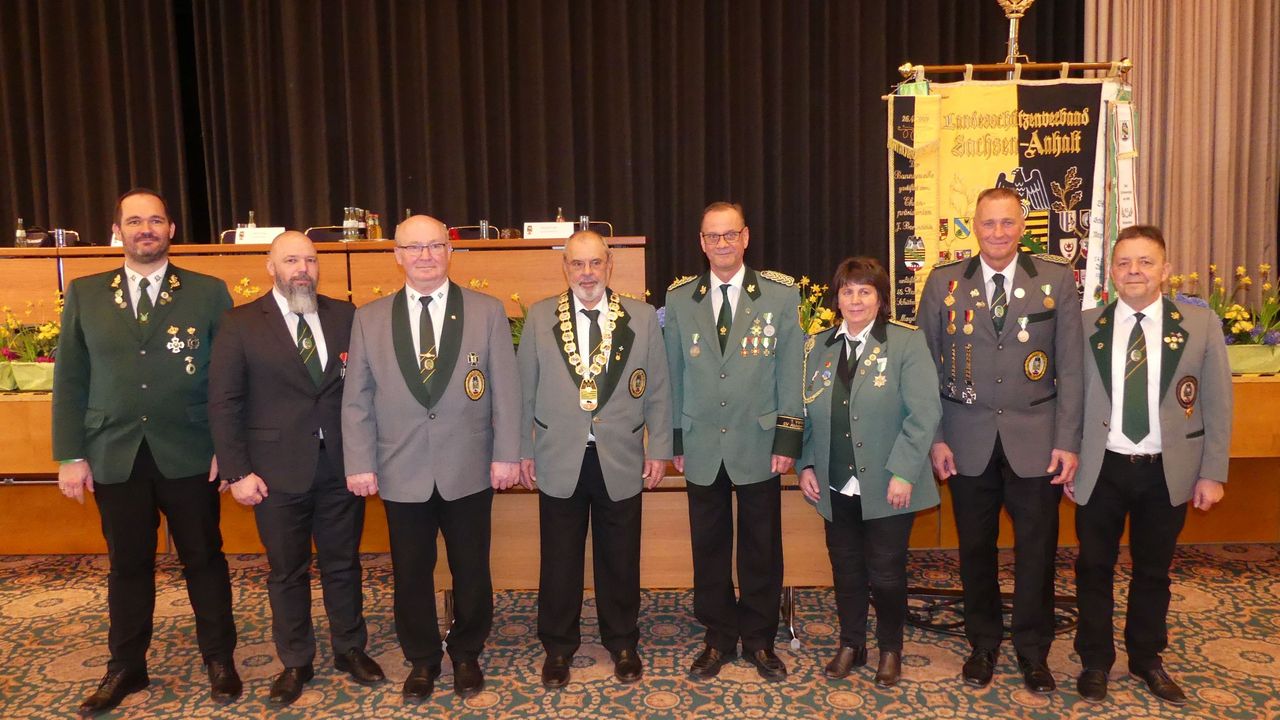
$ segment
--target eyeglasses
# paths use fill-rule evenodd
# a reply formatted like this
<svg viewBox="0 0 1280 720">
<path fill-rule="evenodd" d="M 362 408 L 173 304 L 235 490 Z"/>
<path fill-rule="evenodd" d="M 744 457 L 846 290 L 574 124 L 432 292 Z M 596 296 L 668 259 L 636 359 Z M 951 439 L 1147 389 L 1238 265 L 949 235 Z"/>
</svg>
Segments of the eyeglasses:
<svg viewBox="0 0 1280 720">
<path fill-rule="evenodd" d="M 420 257 L 424 252 L 428 252 L 432 255 L 441 255 L 445 253 L 449 244 L 442 242 L 435 242 L 427 244 L 413 244 L 403 245 L 397 244 L 396 248 L 404 252 L 406 257 L 413 258 Z"/>
<path fill-rule="evenodd" d="M 730 245 L 736 245 L 745 229 L 745 226 L 743 229 L 721 233 L 699 233 L 704 244 L 711 246 L 716 246 L 723 240 Z"/>
</svg>

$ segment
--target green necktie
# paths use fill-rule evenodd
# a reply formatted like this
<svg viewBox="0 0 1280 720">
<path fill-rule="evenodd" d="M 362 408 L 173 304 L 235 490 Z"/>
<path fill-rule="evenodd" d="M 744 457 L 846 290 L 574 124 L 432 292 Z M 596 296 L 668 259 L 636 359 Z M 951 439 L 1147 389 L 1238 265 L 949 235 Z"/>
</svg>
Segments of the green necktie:
<svg viewBox="0 0 1280 720">
<path fill-rule="evenodd" d="M 579 310 L 589 319 L 588 346 L 582 354 L 588 366 L 591 364 L 591 360 L 594 353 L 598 352 L 602 342 L 602 332 L 599 326 L 598 321 L 600 310 Z"/>
<path fill-rule="evenodd" d="M 433 298 L 429 296 L 420 296 L 421 310 L 419 325 L 420 373 L 424 384 L 434 371 L 437 354 L 435 340 L 434 326 L 429 310 L 429 306 Z"/>
<path fill-rule="evenodd" d="M 1123 434 L 1133 442 L 1137 443 L 1147 436 L 1149 431 L 1148 386 L 1148 371 L 1145 335 L 1141 325 L 1143 313 L 1134 313 L 1135 323 L 1130 335 L 1126 351 L 1123 397 L 1122 428 Z"/>
<path fill-rule="evenodd" d="M 995 285 L 995 291 L 992 300 L 992 314 L 994 327 L 997 334 L 1001 333 L 1004 327 L 1007 308 L 1007 295 L 1004 288 L 1004 282 L 1005 278 L 1003 274 L 997 273 L 992 278 Z"/>
<path fill-rule="evenodd" d="M 726 283 L 720 285 L 722 296 L 722 301 L 717 321 L 718 329 L 717 329 L 720 347 L 723 353 L 725 351 L 727 343 L 727 338 L 732 322 L 732 308 L 728 293 L 731 285 Z"/>
<path fill-rule="evenodd" d="M 854 373 L 858 360 L 858 354 L 860 346 L 860 341 L 854 340 L 850 340 L 845 342 L 839 361 L 838 371 L 842 379 L 846 385 L 851 385 Z"/>
<path fill-rule="evenodd" d="M 137 321 L 141 324 L 145 324 L 149 322 L 149 317 L 153 309 L 153 305 L 148 290 L 151 284 L 148 278 L 144 277 L 139 280 L 139 295 L 137 311 Z"/>
<path fill-rule="evenodd" d="M 305 366 L 313 381 L 318 387 L 321 383 L 323 373 L 316 343 L 313 333 L 303 314 L 296 313 L 298 317 L 297 336 L 298 351 Z"/>
</svg>

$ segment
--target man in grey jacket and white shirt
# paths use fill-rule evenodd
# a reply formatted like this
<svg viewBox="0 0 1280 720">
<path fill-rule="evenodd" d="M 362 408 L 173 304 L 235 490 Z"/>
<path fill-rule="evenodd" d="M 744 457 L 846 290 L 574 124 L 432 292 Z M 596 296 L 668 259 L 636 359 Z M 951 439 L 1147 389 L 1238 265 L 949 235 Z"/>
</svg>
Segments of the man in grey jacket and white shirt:
<svg viewBox="0 0 1280 720">
<path fill-rule="evenodd" d="M 508 321 L 500 301 L 449 282 L 448 269 L 452 249 L 445 224 L 426 216 L 413 216 L 397 227 L 395 257 L 405 274 L 405 288 L 356 310 L 341 414 L 348 488 L 359 496 L 381 494 L 387 517 L 395 586 L 394 612 L 397 635 L 412 669 L 402 688 L 406 701 L 422 701 L 432 693 L 443 655 L 434 600 L 437 531 L 444 534 L 455 599 L 455 621 L 448 635 L 448 651 L 453 663 L 455 693 L 465 698 L 479 693 L 485 683 L 478 659 L 492 624 L 492 586 L 489 562 L 493 490 L 507 489 L 518 482 L 520 391 Z"/>
<path fill-rule="evenodd" d="M 568 683 L 571 658 L 579 647 L 586 530 L 592 526 L 596 600 L 602 644 L 611 652 L 618 681 L 635 682 L 644 670 L 637 651 L 638 631 L 642 489 L 656 487 L 672 454 L 672 412 L 667 360 L 656 312 L 645 302 L 624 298 L 607 287 L 614 259 L 602 236 L 585 230 L 574 234 L 564 246 L 564 271 L 570 290 L 535 304 L 528 312 L 518 355 L 524 401 L 521 428 L 522 483 L 539 491 L 541 555 L 538 632 L 547 654 L 542 673 L 543 685 L 555 689 Z"/>
<path fill-rule="evenodd" d="M 1086 311 L 1082 319 L 1086 344 L 1084 429 L 1079 469 L 1073 483 L 1066 483 L 1066 495 L 1077 503 L 1076 526 L 1080 549 L 1076 565 L 1079 617 L 1075 646 L 1083 667 L 1076 686 L 1082 697 L 1097 703 L 1106 698 L 1108 674 L 1116 658 L 1113 638 L 1114 570 L 1127 516 L 1132 570 L 1124 635 L 1130 673 L 1143 682 L 1155 696 L 1176 706 L 1186 703 L 1185 695 L 1164 670 L 1160 655 L 1168 645 L 1167 616 L 1170 600 L 1170 566 L 1189 503 L 1206 512 L 1223 497 L 1227 477 L 1232 414 L 1232 384 L 1220 319 L 1211 310 L 1162 298 L 1161 289 L 1170 271 L 1162 232 L 1154 226 L 1132 226 L 1121 231 L 1113 248 L 1110 272 L 1119 299 L 1108 305 Z"/>
</svg>

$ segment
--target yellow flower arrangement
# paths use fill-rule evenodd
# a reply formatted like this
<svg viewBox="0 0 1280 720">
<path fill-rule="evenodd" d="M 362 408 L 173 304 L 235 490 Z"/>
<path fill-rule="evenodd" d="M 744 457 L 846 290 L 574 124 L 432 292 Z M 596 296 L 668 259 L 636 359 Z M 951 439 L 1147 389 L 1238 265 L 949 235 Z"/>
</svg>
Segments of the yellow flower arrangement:
<svg viewBox="0 0 1280 720">
<path fill-rule="evenodd" d="M 9 361 L 28 362 L 52 362 L 57 348 L 61 327 L 60 320 L 63 304 L 62 293 L 55 292 L 53 304 L 55 319 L 39 323 L 26 322 L 34 313 L 37 308 L 43 307 L 44 302 L 27 302 L 21 318 L 8 306 L 0 308 L 4 320 L 0 325 L 0 359 Z"/>
<path fill-rule="evenodd" d="M 1171 298 L 1207 307 L 1218 315 L 1228 344 L 1253 344 L 1280 345 L 1280 297 L 1278 297 L 1270 263 L 1260 263 L 1257 268 L 1260 285 L 1259 303 L 1250 305 L 1247 298 L 1255 281 L 1243 264 L 1235 267 L 1233 281 L 1229 290 L 1224 277 L 1217 275 L 1217 264 L 1209 264 L 1210 287 L 1207 299 L 1197 296 L 1200 278 L 1198 273 L 1190 273 L 1184 277 L 1180 275 L 1171 275 L 1169 281 Z"/>
<path fill-rule="evenodd" d="M 801 298 L 798 308 L 798 318 L 801 329 L 808 335 L 813 335 L 821 332 L 831 327 L 835 323 L 836 315 L 835 311 L 822 305 L 822 300 L 829 287 L 814 283 L 806 276 L 802 276 L 799 282 Z"/>
</svg>

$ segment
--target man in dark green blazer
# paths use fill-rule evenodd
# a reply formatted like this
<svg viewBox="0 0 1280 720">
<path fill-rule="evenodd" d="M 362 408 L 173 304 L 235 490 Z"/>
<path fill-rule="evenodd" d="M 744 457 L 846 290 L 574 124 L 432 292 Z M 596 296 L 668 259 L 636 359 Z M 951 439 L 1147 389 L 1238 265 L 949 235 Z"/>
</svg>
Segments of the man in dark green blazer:
<svg viewBox="0 0 1280 720">
<path fill-rule="evenodd" d="M 74 280 L 67 288 L 53 389 L 53 455 L 60 462 L 59 487 L 65 496 L 83 502 L 86 489 L 95 495 L 109 554 L 108 598 L 110 659 L 101 686 L 80 705 L 82 715 L 106 711 L 149 684 L 146 664 L 155 598 L 154 562 L 159 515 L 163 512 L 178 552 L 196 620 L 196 635 L 215 701 L 228 702 L 240 696 L 241 682 L 231 658 L 236 644 L 228 566 L 222 551 L 217 474 L 207 412 L 207 372 L 211 346 L 219 321 L 232 304 L 226 285 L 216 278 L 171 266 L 167 254 L 175 229 L 163 199 L 153 191 L 136 188 L 119 200 L 113 229 L 124 245 L 124 267 Z"/>
<path fill-rule="evenodd" d="M 706 628 L 706 646 L 689 670 L 695 680 L 713 677 L 736 655 L 739 638 L 746 657 L 767 680 L 785 679 L 786 667 L 774 652 L 783 574 L 780 475 L 791 470 L 801 450 L 803 427 L 800 381 L 802 336 L 797 321 L 799 295 L 792 278 L 769 270 L 758 274 L 742 262 L 750 237 L 740 205 L 718 202 L 704 209 L 700 238 L 711 267 L 705 275 L 678 279 L 668 288 L 664 336 L 672 382 L 674 463 L 687 482 L 693 555 L 695 616 Z M 734 542 L 732 496 L 738 500 L 737 557 L 739 597 L 735 597 L 732 571 Z"/>
</svg>

